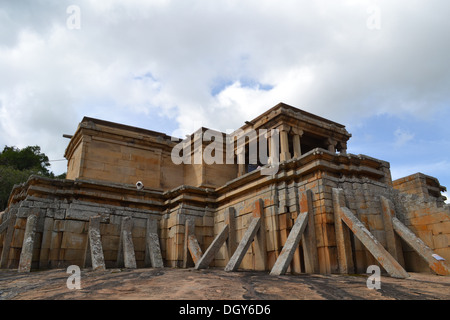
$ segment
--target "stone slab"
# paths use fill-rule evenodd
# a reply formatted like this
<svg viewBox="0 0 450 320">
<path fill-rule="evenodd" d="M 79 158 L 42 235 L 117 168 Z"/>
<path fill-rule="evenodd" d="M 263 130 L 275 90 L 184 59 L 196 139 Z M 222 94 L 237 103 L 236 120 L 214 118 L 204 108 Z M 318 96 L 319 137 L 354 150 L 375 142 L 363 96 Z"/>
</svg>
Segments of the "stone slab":
<svg viewBox="0 0 450 320">
<path fill-rule="evenodd" d="M 25 232 L 20 257 L 19 263 L 18 272 L 31 272 L 31 266 L 33 255 L 33 250 L 35 243 L 36 232 L 36 228 L 38 220 L 37 216 L 33 214 L 30 214 L 27 219 Z"/>
<path fill-rule="evenodd" d="M 224 270 L 228 272 L 232 271 L 236 271 L 243 259 L 254 238 L 260 227 L 261 223 L 261 217 L 254 217 L 251 222 L 248 228 L 244 234 L 237 248 L 232 257 L 231 257 Z"/>
<path fill-rule="evenodd" d="M 338 260 L 339 272 L 343 274 L 349 274 L 354 273 L 354 267 L 352 255 L 352 251 L 350 239 L 350 234 L 348 228 L 342 223 L 341 216 L 341 208 L 345 206 L 345 198 L 343 190 L 339 189 L 333 188 L 332 193 L 333 202 L 334 218 L 334 223 L 336 239 L 336 243 L 338 256 Z"/>
<path fill-rule="evenodd" d="M 280 275 L 285 274 L 291 262 L 295 252 L 297 250 L 304 231 L 308 222 L 308 211 L 299 214 L 293 227 L 290 232 L 285 244 L 272 269 L 269 275 Z"/>
<path fill-rule="evenodd" d="M 229 226 L 230 225 L 226 224 L 202 256 L 198 261 L 195 266 L 195 269 L 203 269 L 208 268 L 208 267 L 214 258 L 215 255 L 225 242 L 229 235 Z"/>
<path fill-rule="evenodd" d="M 145 262 L 146 265 L 152 264 L 150 265 L 154 268 L 164 268 L 161 251 L 158 234 L 157 232 L 158 228 L 158 221 L 151 219 L 147 219 L 146 238 Z"/>
<path fill-rule="evenodd" d="M 137 267 L 132 236 L 132 230 L 133 222 L 131 217 L 126 216 L 122 218 L 121 230 L 120 237 L 119 246 L 118 260 L 117 262 L 119 268 L 123 266 L 126 268 L 134 269 Z"/>
<path fill-rule="evenodd" d="M 88 230 L 88 246 L 87 255 L 90 259 L 89 261 L 92 266 L 92 270 L 106 270 L 100 232 L 100 226 L 101 216 L 90 217 L 90 220 Z"/>
<path fill-rule="evenodd" d="M 364 245 L 385 270 L 393 277 L 398 278 L 408 278 L 409 275 L 398 262 L 394 259 L 362 223 L 356 217 L 348 208 L 342 207 L 340 211 L 342 219 L 345 223 L 352 231 L 355 235 Z"/>
<path fill-rule="evenodd" d="M 317 249 L 317 245 L 315 228 L 315 224 L 313 204 L 313 194 L 311 190 L 307 190 L 299 193 L 299 212 L 308 212 L 308 220 L 304 231 L 302 237 L 302 246 L 304 258 L 305 273 L 319 273 L 319 263 Z"/>
<path fill-rule="evenodd" d="M 400 237 L 414 249 L 427 263 L 432 270 L 436 273 L 440 275 L 450 275 L 450 268 L 446 261 L 442 261 L 436 260 L 433 256 L 433 251 L 419 238 L 410 230 L 397 218 L 393 216 L 392 221 L 394 229 Z"/>
</svg>

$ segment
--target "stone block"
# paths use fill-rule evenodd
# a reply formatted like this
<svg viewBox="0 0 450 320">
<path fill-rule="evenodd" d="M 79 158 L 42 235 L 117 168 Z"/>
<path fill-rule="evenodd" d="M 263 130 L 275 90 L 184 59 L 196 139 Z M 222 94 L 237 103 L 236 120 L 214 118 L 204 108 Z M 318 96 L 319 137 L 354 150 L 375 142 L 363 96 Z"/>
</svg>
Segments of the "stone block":
<svg viewBox="0 0 450 320">
<path fill-rule="evenodd" d="M 109 224 L 104 223 L 102 224 L 100 224 L 100 232 L 102 235 L 102 237 L 107 236 L 117 236 L 117 238 L 120 234 L 120 226 L 119 224 L 107 223 Z"/>
<path fill-rule="evenodd" d="M 146 242 L 145 241 L 145 237 L 134 237 L 133 235 L 133 241 L 134 249 L 136 252 L 139 251 L 145 251 Z"/>
<path fill-rule="evenodd" d="M 63 223 L 63 230 L 68 232 L 75 233 L 87 233 L 88 227 L 88 223 L 83 221 L 69 220 L 64 220 Z"/>
<path fill-rule="evenodd" d="M 433 237 L 434 248 L 446 248 L 450 247 L 450 234 L 438 234 Z"/>
<path fill-rule="evenodd" d="M 90 218 L 98 215 L 100 213 L 93 211 L 83 211 L 79 209 L 75 208 L 71 206 L 70 208 L 66 210 L 66 218 L 69 218 L 74 220 L 89 221 Z M 101 216 L 101 222 L 105 223 L 109 223 L 110 215 L 107 213 L 102 213 Z"/>
<path fill-rule="evenodd" d="M 63 260 L 67 261 L 71 261 L 76 260 L 82 261 L 85 253 L 85 249 L 65 249 L 64 251 Z"/>
<path fill-rule="evenodd" d="M 434 234 L 430 231 L 414 231 L 414 234 L 420 238 L 425 244 L 431 248 L 434 248 L 433 235 Z"/>
<path fill-rule="evenodd" d="M 20 218 L 18 217 L 15 221 L 14 229 L 21 229 L 25 230 L 27 220 L 26 216 L 25 218 Z"/>
<path fill-rule="evenodd" d="M 120 238 L 119 235 L 115 236 L 109 235 L 103 235 L 103 233 L 101 239 L 103 250 L 105 251 L 118 250 L 119 246 L 119 242 Z"/>
<path fill-rule="evenodd" d="M 436 223 L 428 226 L 428 228 L 432 230 L 433 235 L 446 234 L 450 234 L 450 221 L 446 221 L 444 222 Z"/>
<path fill-rule="evenodd" d="M 62 208 L 63 209 L 55 209 L 54 212 L 54 218 L 57 219 L 61 219 L 61 220 L 65 219 L 66 215 L 66 209 Z"/>
<path fill-rule="evenodd" d="M 21 229 L 16 229 L 13 231 L 13 235 L 10 247 L 13 248 L 22 248 L 23 240 L 25 232 L 25 230 Z"/>
<path fill-rule="evenodd" d="M 137 227 L 133 225 L 132 233 L 133 237 L 138 238 L 144 238 L 146 235 L 146 227 Z"/>
<path fill-rule="evenodd" d="M 445 247 L 447 248 L 438 248 L 434 250 L 435 253 L 439 255 L 445 259 L 446 259 L 447 263 L 450 261 L 450 247 Z"/>
<path fill-rule="evenodd" d="M 61 248 L 66 249 L 74 249 L 83 250 L 86 248 L 87 234 L 83 234 L 68 232 L 63 232 L 63 234 L 61 244 Z"/>
<path fill-rule="evenodd" d="M 113 262 L 115 267 L 116 262 L 117 258 L 117 250 L 105 250 L 103 251 L 104 255 L 105 263 L 108 261 Z M 103 236 L 102 239 L 103 241 Z"/>
<path fill-rule="evenodd" d="M 367 218 L 368 228 L 370 231 L 377 230 L 384 230 L 384 224 L 383 219 L 381 215 L 368 215 Z"/>
</svg>

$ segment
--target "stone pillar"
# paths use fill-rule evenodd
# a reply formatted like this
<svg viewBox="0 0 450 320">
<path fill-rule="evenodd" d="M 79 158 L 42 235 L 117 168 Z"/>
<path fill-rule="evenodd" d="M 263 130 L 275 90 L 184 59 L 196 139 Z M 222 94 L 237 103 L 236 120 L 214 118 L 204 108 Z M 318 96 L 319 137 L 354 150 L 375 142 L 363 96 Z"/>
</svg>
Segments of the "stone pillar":
<svg viewBox="0 0 450 320">
<path fill-rule="evenodd" d="M 31 268 L 35 238 L 36 234 L 37 216 L 33 214 L 30 214 L 27 219 L 26 226 L 20 259 L 19 263 L 18 272 L 30 272 Z"/>
<path fill-rule="evenodd" d="M 297 128 L 292 128 L 293 136 L 293 151 L 294 153 L 293 158 L 299 158 L 301 155 L 302 154 L 301 149 L 301 137 L 302 137 L 304 132 L 301 130 Z"/>
<path fill-rule="evenodd" d="M 327 142 L 328 142 L 328 151 L 329 151 L 335 154 L 336 150 L 337 141 L 333 139 L 329 138 Z"/>
<path fill-rule="evenodd" d="M 90 257 L 90 261 L 93 270 L 97 270 L 102 271 L 106 270 L 105 262 L 104 257 L 101 239 L 100 226 L 101 216 L 90 217 L 90 219 L 88 230 L 88 244 L 87 248 L 88 252 L 86 255 L 88 255 L 88 260 Z"/>
<path fill-rule="evenodd" d="M 238 149 L 237 150 L 237 154 L 238 172 L 238 177 L 243 175 L 246 173 L 245 170 L 245 149 L 246 148 L 242 147 Z"/>
<path fill-rule="evenodd" d="M 347 143 L 345 142 L 341 142 L 341 149 L 340 153 L 344 155 L 347 154 Z"/>
<path fill-rule="evenodd" d="M 117 265 L 119 268 L 123 265 L 125 268 L 136 269 L 136 263 L 133 240 L 132 239 L 132 232 L 133 222 L 131 217 L 127 216 L 122 218 L 120 237 L 119 244 L 119 249 L 117 261 Z"/>
<path fill-rule="evenodd" d="M 286 161 L 291 159 L 291 155 L 289 152 L 289 146 L 288 133 L 290 129 L 290 126 L 286 125 L 282 125 L 278 127 L 278 128 L 280 132 L 280 161 Z"/>
</svg>

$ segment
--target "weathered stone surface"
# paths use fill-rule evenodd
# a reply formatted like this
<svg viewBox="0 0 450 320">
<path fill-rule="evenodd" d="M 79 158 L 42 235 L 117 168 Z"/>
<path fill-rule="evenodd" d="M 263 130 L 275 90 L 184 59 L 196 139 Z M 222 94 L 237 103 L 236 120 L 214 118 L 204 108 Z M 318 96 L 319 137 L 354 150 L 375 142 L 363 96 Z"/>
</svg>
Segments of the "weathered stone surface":
<svg viewBox="0 0 450 320">
<path fill-rule="evenodd" d="M 450 275 L 450 268 L 445 261 L 440 261 L 433 257 L 433 251 L 419 238 L 395 217 L 393 217 L 392 220 L 393 226 L 395 230 L 405 242 L 409 244 L 428 264 L 431 269 L 435 272 L 440 275 Z"/>
<path fill-rule="evenodd" d="M 273 267 L 270 273 L 272 275 L 280 275 L 285 274 L 288 267 L 292 260 L 294 253 L 297 249 L 302 236 L 308 222 L 308 210 L 299 214 L 293 227 L 280 254 Z"/>
<path fill-rule="evenodd" d="M 347 274 L 354 273 L 354 266 L 353 262 L 352 253 L 349 230 L 342 222 L 341 216 L 342 208 L 346 206 L 345 201 L 345 197 L 342 190 L 333 188 L 333 196 L 334 220 L 335 229 L 339 269 L 340 273 Z"/>
<path fill-rule="evenodd" d="M 158 229 L 157 225 L 157 221 L 152 219 L 148 219 L 147 222 L 146 235 L 146 239 L 145 262 L 148 266 L 150 263 L 152 267 L 156 268 L 160 268 L 164 267 L 162 257 L 157 229 Z"/>
<path fill-rule="evenodd" d="M 395 208 L 393 203 L 388 199 L 382 196 L 380 198 L 381 202 L 381 206 L 384 225 L 384 229 L 386 234 L 386 246 L 388 251 L 393 257 L 396 260 L 404 267 L 404 263 L 403 252 L 400 240 L 396 234 L 395 234 L 392 222 L 392 218 L 395 217 Z"/>
<path fill-rule="evenodd" d="M 336 273 L 364 272 L 368 265 L 378 263 L 359 239 L 353 236 L 341 218 L 343 207 L 347 207 L 365 227 L 402 265 L 401 258 L 405 254 L 405 268 L 412 270 L 421 269 L 423 262 L 409 247 L 400 248 L 398 238 L 385 215 L 393 210 L 380 210 L 380 196 L 390 199 L 399 219 L 435 252 L 450 260 L 450 207 L 444 203 L 441 193 L 444 189 L 435 178 L 419 174 L 392 182 L 388 163 L 367 156 L 347 154 L 347 141 L 350 137 L 344 126 L 281 103 L 242 127 L 245 132 L 260 128 L 268 128 L 268 134 L 257 135 L 254 139 L 267 139 L 278 135 L 270 129 L 282 128 L 282 150 L 276 151 L 275 139 L 270 139 L 270 159 L 281 158 L 286 161 L 277 164 L 277 171 L 267 175 L 259 168 L 251 172 L 245 164 L 184 164 L 174 165 L 170 153 L 176 143 L 164 134 L 93 119 L 84 119 L 69 145 L 65 156 L 69 159 L 68 179 L 60 180 L 33 176 L 26 182 L 14 188 L 0 225 L 2 256 L 1 267 L 18 267 L 27 218 L 33 208 L 39 210 L 35 250 L 41 266 L 64 267 L 67 263 L 83 261 L 81 250 L 86 244 L 86 229 L 91 217 L 101 215 L 101 234 L 108 265 L 114 266 L 117 258 L 124 259 L 122 217 L 133 218 L 132 237 L 136 266 L 152 265 L 151 254 L 159 239 L 160 255 L 165 264 L 172 267 L 192 266 L 192 255 L 200 260 L 202 248 L 209 248 L 226 224 L 230 227 L 226 245 L 216 252 L 211 265 L 223 268 L 230 262 L 254 217 L 260 217 L 260 227 L 250 242 L 238 267 L 249 270 L 271 270 L 300 212 L 309 212 L 307 225 L 302 237 L 301 248 L 296 249 L 289 267 L 291 272 Z M 204 127 L 194 135 L 190 146 L 200 152 L 207 145 L 200 140 Z M 333 194 L 333 188 L 342 188 L 346 196 L 343 202 Z M 148 232 L 147 219 L 159 220 L 158 225 Z M 134 183 L 141 180 L 145 187 L 139 191 Z M 225 150 L 226 145 L 220 145 L 216 152 Z M 192 220 L 193 226 L 186 226 L 186 220 Z"/>
<path fill-rule="evenodd" d="M 128 217 L 123 217 L 122 221 L 119 246 L 118 260 L 117 261 L 118 267 L 124 266 L 126 268 L 136 268 L 136 261 L 134 248 L 131 230 L 132 230 L 133 223 L 132 218 Z"/>
<path fill-rule="evenodd" d="M 36 215 L 32 214 L 28 216 L 26 226 L 25 233 L 22 246 L 22 250 L 20 255 L 20 259 L 19 263 L 18 272 L 31 272 L 31 266 L 33 255 L 33 250 L 35 245 L 36 229 L 37 222 L 38 218 Z"/>
<path fill-rule="evenodd" d="M 100 226 L 101 216 L 96 216 L 90 218 L 88 233 L 88 242 L 89 242 L 87 255 L 88 253 L 93 270 L 104 270 L 106 269 L 101 239 L 100 230 Z"/>
<path fill-rule="evenodd" d="M 308 219 L 307 224 L 302 236 L 302 246 L 304 258 L 305 272 L 308 273 L 319 273 L 319 263 L 317 251 L 317 245 L 315 228 L 315 224 L 313 204 L 313 194 L 311 190 L 307 190 L 298 194 L 299 201 L 299 212 L 308 212 Z"/>
<path fill-rule="evenodd" d="M 7 225 L 6 233 L 3 240 L 3 244 L 0 263 L 0 267 L 5 269 L 8 265 L 8 259 L 10 251 L 11 243 L 13 237 L 14 231 L 14 226 L 16 222 L 16 217 L 15 215 L 11 215 L 8 220 L 8 221 L 3 222 L 8 224 Z"/>
<path fill-rule="evenodd" d="M 233 255 L 230 259 L 224 270 L 227 271 L 236 271 L 239 267 L 245 255 L 261 225 L 261 218 L 257 217 L 258 218 L 253 218 L 248 228 Z"/>
<path fill-rule="evenodd" d="M 195 269 L 203 269 L 208 268 L 208 267 L 214 258 L 214 256 L 217 252 L 222 246 L 228 237 L 229 235 L 229 226 L 227 223 L 223 228 L 222 230 L 217 236 L 212 243 L 198 261 L 195 266 Z"/>
<path fill-rule="evenodd" d="M 374 257 L 381 265 L 392 277 L 401 278 L 405 278 L 409 277 L 408 273 L 402 267 L 384 248 L 377 240 L 365 227 L 354 215 L 348 208 L 342 206 L 341 211 L 341 218 L 353 232 L 356 236 L 364 245 Z"/>
</svg>

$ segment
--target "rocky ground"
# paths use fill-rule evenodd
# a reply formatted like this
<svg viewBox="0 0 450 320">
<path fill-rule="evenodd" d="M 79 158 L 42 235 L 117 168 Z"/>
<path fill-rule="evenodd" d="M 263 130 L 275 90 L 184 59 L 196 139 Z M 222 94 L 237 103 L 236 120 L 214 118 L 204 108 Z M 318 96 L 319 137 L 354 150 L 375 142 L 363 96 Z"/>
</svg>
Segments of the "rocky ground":
<svg viewBox="0 0 450 320">
<path fill-rule="evenodd" d="M 367 275 L 295 275 L 271 276 L 263 272 L 250 272 L 244 271 L 228 273 L 221 270 L 211 269 L 207 270 L 179 269 L 163 268 L 165 269 L 109 269 L 103 272 L 95 272 L 87 269 L 81 271 L 81 289 L 67 289 L 67 280 L 70 275 L 63 269 L 19 273 L 15 270 L 0 270 L 0 300 L 32 300 L 36 299 L 55 300 L 63 299 L 92 300 L 104 299 L 111 300 L 135 299 L 144 300 L 224 300 L 376 300 L 450 300 L 450 278 L 428 274 L 411 273 L 410 279 L 397 279 L 381 276 L 381 290 L 371 290 L 366 287 Z"/>
</svg>

